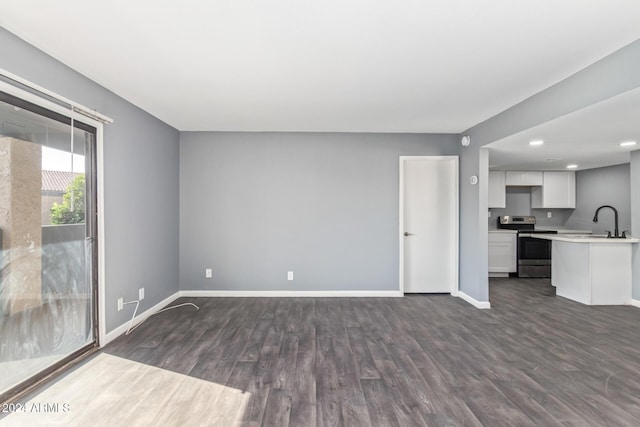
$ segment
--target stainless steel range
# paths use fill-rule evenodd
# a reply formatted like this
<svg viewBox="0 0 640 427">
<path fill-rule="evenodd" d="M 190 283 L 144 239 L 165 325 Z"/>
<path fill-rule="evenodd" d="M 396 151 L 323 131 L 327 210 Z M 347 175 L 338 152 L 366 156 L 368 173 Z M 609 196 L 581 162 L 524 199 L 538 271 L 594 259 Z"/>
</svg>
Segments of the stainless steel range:
<svg viewBox="0 0 640 427">
<path fill-rule="evenodd" d="M 536 220 L 535 216 L 502 216 L 498 218 L 498 228 L 505 229 L 517 230 L 518 234 L 517 243 L 517 273 L 518 277 L 542 278 L 547 278 L 551 277 L 551 252 L 552 242 L 548 240 L 538 239 L 531 237 L 532 234 L 544 233 L 547 234 L 557 234 L 557 231 L 547 230 L 538 230 L 535 228 Z"/>
</svg>

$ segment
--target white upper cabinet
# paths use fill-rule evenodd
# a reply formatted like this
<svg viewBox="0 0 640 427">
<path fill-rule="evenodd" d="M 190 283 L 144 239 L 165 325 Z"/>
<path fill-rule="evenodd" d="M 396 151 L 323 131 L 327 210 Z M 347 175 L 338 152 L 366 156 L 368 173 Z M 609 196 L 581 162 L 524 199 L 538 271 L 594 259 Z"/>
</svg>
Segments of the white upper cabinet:
<svg viewBox="0 0 640 427">
<path fill-rule="evenodd" d="M 489 171 L 488 192 L 488 208 L 506 208 L 506 198 L 505 175 L 505 171 Z"/>
<path fill-rule="evenodd" d="M 506 171 L 506 186 L 543 186 L 543 172 L 539 171 Z"/>
<path fill-rule="evenodd" d="M 546 170 L 543 174 L 543 181 L 542 186 L 533 188 L 531 194 L 531 208 L 576 208 L 575 172 L 571 171 L 546 172 Z"/>
</svg>

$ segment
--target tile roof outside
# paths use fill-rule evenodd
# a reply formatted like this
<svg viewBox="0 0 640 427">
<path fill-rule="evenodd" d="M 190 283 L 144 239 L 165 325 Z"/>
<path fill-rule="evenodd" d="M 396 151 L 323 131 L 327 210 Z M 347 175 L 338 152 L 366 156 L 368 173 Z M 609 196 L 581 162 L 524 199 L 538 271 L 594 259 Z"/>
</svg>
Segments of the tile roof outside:
<svg viewBox="0 0 640 427">
<path fill-rule="evenodd" d="M 70 172 L 60 171 L 42 170 L 42 192 L 59 192 L 64 193 L 72 182 L 74 178 L 83 174 Z"/>
</svg>

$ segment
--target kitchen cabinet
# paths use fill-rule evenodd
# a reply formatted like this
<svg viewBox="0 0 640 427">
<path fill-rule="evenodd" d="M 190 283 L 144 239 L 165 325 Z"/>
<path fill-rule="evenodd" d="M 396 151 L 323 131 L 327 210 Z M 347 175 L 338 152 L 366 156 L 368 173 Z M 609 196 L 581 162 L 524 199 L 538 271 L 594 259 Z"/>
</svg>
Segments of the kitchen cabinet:
<svg viewBox="0 0 640 427">
<path fill-rule="evenodd" d="M 489 171 L 488 192 L 489 195 L 488 200 L 488 208 L 506 208 L 506 198 L 505 175 L 505 171 Z"/>
<path fill-rule="evenodd" d="M 509 273 L 513 273 L 517 271 L 517 236 L 516 232 L 489 232 L 488 241 L 488 260 L 489 262 L 488 271 L 491 276 L 497 277 L 502 276 L 506 277 Z"/>
<path fill-rule="evenodd" d="M 575 176 L 575 172 L 571 171 L 545 171 L 543 174 L 543 182 L 541 187 L 536 187 L 532 188 L 531 197 L 531 208 L 575 208 L 576 204 Z"/>
<path fill-rule="evenodd" d="M 506 186 L 543 186 L 543 171 L 506 171 Z"/>
</svg>

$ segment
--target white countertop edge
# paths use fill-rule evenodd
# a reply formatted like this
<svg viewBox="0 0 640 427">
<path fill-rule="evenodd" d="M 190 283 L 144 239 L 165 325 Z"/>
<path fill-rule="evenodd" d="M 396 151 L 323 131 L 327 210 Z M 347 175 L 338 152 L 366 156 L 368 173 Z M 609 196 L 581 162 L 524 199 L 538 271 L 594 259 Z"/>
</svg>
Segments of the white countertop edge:
<svg viewBox="0 0 640 427">
<path fill-rule="evenodd" d="M 556 227 L 548 226 L 535 227 L 536 230 L 547 231 L 557 231 L 558 234 L 592 234 L 592 230 L 568 229 L 564 229 Z M 517 230 L 503 229 L 493 228 L 489 228 L 488 231 L 490 233 L 517 233 Z"/>
<path fill-rule="evenodd" d="M 580 229 L 564 229 L 559 227 L 547 226 L 536 226 L 536 230 L 549 231 L 557 231 L 558 234 L 592 234 L 592 230 Z"/>
<path fill-rule="evenodd" d="M 632 238 L 620 239 L 606 238 L 606 235 L 599 235 L 592 237 L 581 237 L 569 235 L 539 234 L 531 234 L 530 237 L 541 239 L 550 240 L 561 241 L 575 243 L 595 243 L 618 244 L 626 244 L 639 243 L 640 239 L 631 237 Z"/>
</svg>

